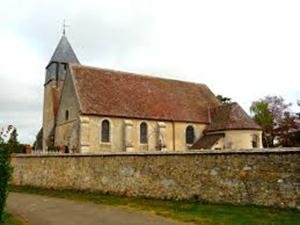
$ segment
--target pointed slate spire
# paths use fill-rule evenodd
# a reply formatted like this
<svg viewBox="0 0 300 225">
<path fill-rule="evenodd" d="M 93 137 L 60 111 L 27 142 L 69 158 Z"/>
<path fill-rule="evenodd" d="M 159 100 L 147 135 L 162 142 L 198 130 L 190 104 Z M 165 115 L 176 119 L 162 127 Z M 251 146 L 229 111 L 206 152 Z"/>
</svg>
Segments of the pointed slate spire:
<svg viewBox="0 0 300 225">
<path fill-rule="evenodd" d="M 68 40 L 65 35 L 63 35 L 60 40 L 48 65 L 52 63 L 52 62 L 67 63 L 80 63 L 77 57 Z"/>
<path fill-rule="evenodd" d="M 45 85 L 49 82 L 53 80 L 64 80 L 67 72 L 67 68 L 69 63 L 77 64 L 81 64 L 80 63 L 76 55 L 64 33 L 59 42 L 48 64 L 46 68 L 46 74 Z"/>
</svg>

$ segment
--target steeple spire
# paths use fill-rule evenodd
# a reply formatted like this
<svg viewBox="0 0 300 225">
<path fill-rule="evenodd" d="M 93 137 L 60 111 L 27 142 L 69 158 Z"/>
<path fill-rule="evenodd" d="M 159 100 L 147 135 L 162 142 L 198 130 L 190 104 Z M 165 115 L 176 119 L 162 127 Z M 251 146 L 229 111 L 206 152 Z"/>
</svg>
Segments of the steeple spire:
<svg viewBox="0 0 300 225">
<path fill-rule="evenodd" d="M 63 34 L 51 58 L 46 68 L 46 78 L 45 83 L 47 83 L 52 80 L 64 80 L 65 74 L 66 72 L 67 64 L 71 63 L 76 64 L 80 64 L 80 63 L 66 36 L 65 35 L 65 28 L 66 26 L 64 22 L 64 27 Z"/>
<path fill-rule="evenodd" d="M 60 40 L 53 54 L 49 63 L 50 64 L 51 62 L 68 63 L 79 63 L 79 61 L 74 51 L 71 46 L 71 45 L 65 35 L 63 35 Z"/>
</svg>

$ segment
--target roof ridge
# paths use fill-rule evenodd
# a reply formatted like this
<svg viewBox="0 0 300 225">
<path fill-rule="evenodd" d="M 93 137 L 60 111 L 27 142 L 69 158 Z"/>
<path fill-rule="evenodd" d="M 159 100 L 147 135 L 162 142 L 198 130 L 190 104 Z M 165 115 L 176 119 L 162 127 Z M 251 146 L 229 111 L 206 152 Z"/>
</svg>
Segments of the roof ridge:
<svg viewBox="0 0 300 225">
<path fill-rule="evenodd" d="M 175 79 L 163 77 L 158 76 L 160 75 L 152 74 L 141 74 L 134 72 L 130 72 L 121 70 L 106 68 L 102 68 L 94 66 L 78 64 L 71 63 L 70 65 L 73 67 L 80 67 L 84 68 L 93 69 L 99 71 L 105 71 L 109 72 L 122 73 L 125 75 L 129 75 L 133 76 L 142 77 L 153 79 L 157 79 L 169 81 L 179 82 L 191 84 L 200 86 L 208 88 L 208 87 L 206 84 L 202 83 L 198 83 L 190 81 L 187 81 Z"/>
<path fill-rule="evenodd" d="M 238 102 L 229 102 L 231 103 L 226 103 L 218 105 L 219 106 L 212 107 L 212 109 L 220 108 L 229 107 L 235 106 L 239 106 Z"/>
</svg>

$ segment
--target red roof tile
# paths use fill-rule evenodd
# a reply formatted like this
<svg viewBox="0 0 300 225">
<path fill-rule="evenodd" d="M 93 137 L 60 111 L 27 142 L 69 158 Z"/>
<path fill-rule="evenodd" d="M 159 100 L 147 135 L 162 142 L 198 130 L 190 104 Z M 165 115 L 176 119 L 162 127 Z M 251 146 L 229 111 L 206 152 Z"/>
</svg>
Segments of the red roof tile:
<svg viewBox="0 0 300 225">
<path fill-rule="evenodd" d="M 236 103 L 229 103 L 231 104 L 227 104 L 223 105 L 210 109 L 211 113 L 211 124 L 207 127 L 205 131 L 208 132 L 227 130 L 261 130 L 261 127 L 255 123 L 253 119 Z"/>
<path fill-rule="evenodd" d="M 171 121 L 181 121 L 209 123 L 208 112 L 208 107 L 215 107 L 221 105 L 214 95 L 206 85 L 153 77 L 118 71 L 90 67 L 78 65 L 71 65 L 71 74 L 73 75 L 75 87 L 79 99 L 81 111 L 84 114 L 110 116 L 118 117 L 137 118 L 162 120 Z"/>
<path fill-rule="evenodd" d="M 192 145 L 191 149 L 211 149 L 214 144 L 222 138 L 226 136 L 225 135 L 224 133 L 219 133 L 217 134 L 208 134 L 203 136 Z"/>
</svg>

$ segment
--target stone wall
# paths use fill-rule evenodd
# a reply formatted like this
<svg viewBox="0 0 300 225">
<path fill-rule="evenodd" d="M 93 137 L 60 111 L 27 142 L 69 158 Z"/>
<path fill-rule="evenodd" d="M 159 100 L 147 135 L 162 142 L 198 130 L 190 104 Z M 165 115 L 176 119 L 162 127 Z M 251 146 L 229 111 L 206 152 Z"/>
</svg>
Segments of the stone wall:
<svg viewBox="0 0 300 225">
<path fill-rule="evenodd" d="M 253 204 L 271 206 L 300 208 L 300 148 L 289 148 L 288 149 L 270 150 L 271 149 L 256 150 L 216 151 L 181 152 L 165 153 L 161 152 L 147 153 L 124 153 L 93 155 L 19 155 L 12 158 L 14 169 L 12 184 L 17 185 L 27 185 L 47 188 L 84 190 L 128 196 L 140 196 L 167 199 L 188 199 L 213 202 L 225 202 L 237 204 Z"/>
</svg>

